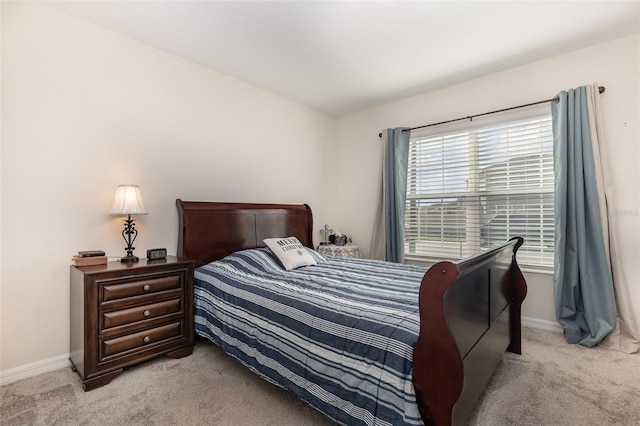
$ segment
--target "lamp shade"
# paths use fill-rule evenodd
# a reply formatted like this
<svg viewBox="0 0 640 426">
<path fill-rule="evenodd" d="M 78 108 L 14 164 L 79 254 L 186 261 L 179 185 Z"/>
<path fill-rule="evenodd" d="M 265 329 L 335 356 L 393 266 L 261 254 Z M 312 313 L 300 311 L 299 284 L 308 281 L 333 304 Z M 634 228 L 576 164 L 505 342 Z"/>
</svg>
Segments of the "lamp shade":
<svg viewBox="0 0 640 426">
<path fill-rule="evenodd" d="M 140 189 L 137 185 L 119 185 L 116 190 L 114 203 L 109 214 L 132 214 L 143 215 L 147 214 L 143 201 Z"/>
</svg>

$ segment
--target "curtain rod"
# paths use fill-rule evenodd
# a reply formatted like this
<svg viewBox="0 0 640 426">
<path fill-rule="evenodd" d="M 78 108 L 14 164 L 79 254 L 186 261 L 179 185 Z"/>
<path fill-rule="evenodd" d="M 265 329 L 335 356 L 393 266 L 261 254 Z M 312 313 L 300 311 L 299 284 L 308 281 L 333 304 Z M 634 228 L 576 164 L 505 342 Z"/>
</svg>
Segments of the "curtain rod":
<svg viewBox="0 0 640 426">
<path fill-rule="evenodd" d="M 558 102 L 560 97 L 556 97 L 549 99 L 526 104 L 507 108 L 488 112 L 459 118 L 440 122 L 414 127 L 408 130 L 414 130 L 439 125 L 446 124 L 457 121 L 468 120 L 472 121 L 473 118 L 507 111 L 526 107 L 540 104 L 553 101 Z M 599 86 L 598 89 L 600 94 L 605 92 L 605 86 Z M 379 133 L 379 137 L 382 138 L 382 133 Z M 401 132 L 405 133 L 406 129 Z"/>
</svg>

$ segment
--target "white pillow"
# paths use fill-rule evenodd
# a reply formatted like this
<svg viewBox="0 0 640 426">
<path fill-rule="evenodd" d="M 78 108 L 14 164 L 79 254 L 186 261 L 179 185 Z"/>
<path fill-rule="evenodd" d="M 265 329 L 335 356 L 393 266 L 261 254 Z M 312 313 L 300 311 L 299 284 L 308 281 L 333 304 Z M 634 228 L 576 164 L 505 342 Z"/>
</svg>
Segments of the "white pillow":
<svg viewBox="0 0 640 426">
<path fill-rule="evenodd" d="M 263 241 L 278 258 L 286 270 L 289 271 L 303 266 L 316 265 L 317 262 L 305 246 L 301 244 L 299 240 L 295 237 L 290 237 L 286 238 L 272 238 L 264 239 Z"/>
</svg>

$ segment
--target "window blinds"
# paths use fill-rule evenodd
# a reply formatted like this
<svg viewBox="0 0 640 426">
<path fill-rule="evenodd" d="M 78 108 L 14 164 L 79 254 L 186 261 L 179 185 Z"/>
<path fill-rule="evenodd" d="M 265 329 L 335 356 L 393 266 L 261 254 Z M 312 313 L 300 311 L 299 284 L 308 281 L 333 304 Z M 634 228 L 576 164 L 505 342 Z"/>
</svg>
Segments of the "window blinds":
<svg viewBox="0 0 640 426">
<path fill-rule="evenodd" d="M 501 243 L 514 236 L 523 236 L 526 242 L 519 252 L 519 262 L 524 265 L 539 267 L 552 267 L 554 236 L 553 201 L 554 178 L 553 169 L 553 146 L 551 116 L 546 113 L 523 119 L 512 119 L 492 124 L 421 136 L 412 136 L 410 143 L 405 228 L 405 252 L 407 257 L 420 257 L 434 260 L 466 257 Z"/>
</svg>

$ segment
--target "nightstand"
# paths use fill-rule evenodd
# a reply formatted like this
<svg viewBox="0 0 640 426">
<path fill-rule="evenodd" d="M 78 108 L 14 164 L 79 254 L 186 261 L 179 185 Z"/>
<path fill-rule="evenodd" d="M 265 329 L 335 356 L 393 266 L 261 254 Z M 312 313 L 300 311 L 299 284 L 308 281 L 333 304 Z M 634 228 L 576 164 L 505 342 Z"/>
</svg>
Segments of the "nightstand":
<svg viewBox="0 0 640 426">
<path fill-rule="evenodd" d="M 187 356 L 192 353 L 194 342 L 193 302 L 194 296 L 193 283 L 194 265 L 192 261 L 169 256 L 165 259 L 153 260 L 141 260 L 135 263 L 109 262 L 107 264 L 81 267 L 71 266 L 70 273 L 70 359 L 73 370 L 79 374 L 85 392 L 107 384 L 127 367 L 158 356 L 165 355 L 175 358 Z"/>
<path fill-rule="evenodd" d="M 316 251 L 321 254 L 326 254 L 336 256 L 352 258 L 361 258 L 359 246 L 352 244 L 348 244 L 340 246 L 332 244 L 328 244 L 326 245 L 320 245 Z"/>
</svg>

